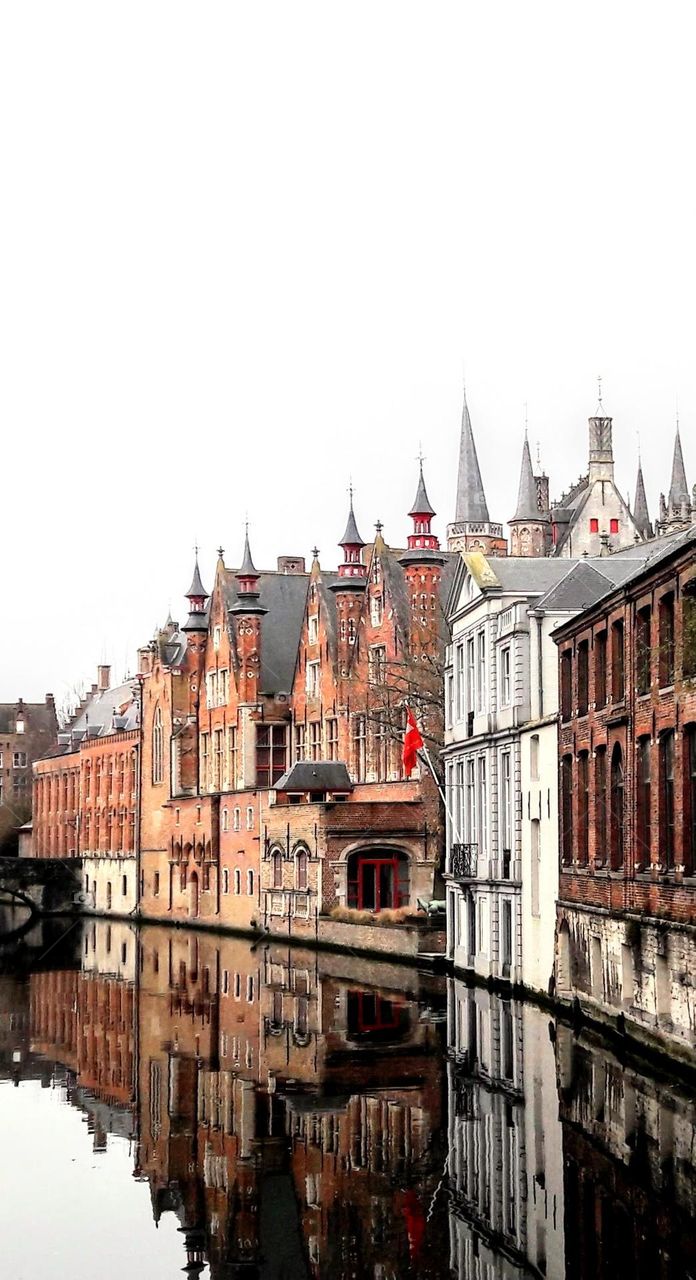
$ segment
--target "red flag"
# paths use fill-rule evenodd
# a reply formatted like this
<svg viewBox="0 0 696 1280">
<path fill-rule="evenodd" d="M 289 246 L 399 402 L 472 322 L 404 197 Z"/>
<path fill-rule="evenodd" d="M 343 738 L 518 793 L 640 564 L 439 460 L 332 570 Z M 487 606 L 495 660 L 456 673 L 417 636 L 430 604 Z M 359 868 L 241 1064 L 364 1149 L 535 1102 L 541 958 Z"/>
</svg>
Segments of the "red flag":
<svg viewBox="0 0 696 1280">
<path fill-rule="evenodd" d="M 417 751 L 424 746 L 423 739 L 411 709 L 407 707 L 407 726 L 403 746 L 403 764 L 405 775 L 409 777 L 417 761 Z"/>
</svg>

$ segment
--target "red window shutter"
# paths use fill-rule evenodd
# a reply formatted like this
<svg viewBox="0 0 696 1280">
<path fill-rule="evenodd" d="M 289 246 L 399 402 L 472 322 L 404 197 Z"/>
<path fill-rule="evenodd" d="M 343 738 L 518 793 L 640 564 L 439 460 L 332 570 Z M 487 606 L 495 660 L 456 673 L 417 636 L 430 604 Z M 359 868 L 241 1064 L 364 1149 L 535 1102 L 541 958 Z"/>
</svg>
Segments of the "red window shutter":
<svg viewBox="0 0 696 1280">
<path fill-rule="evenodd" d="M 597 533 L 599 528 L 598 523 L 598 518 L 590 518 L 590 533 Z"/>
<path fill-rule="evenodd" d="M 610 530 L 611 534 L 617 534 L 619 531 L 619 522 L 618 518 L 612 518 L 610 521 Z"/>
</svg>

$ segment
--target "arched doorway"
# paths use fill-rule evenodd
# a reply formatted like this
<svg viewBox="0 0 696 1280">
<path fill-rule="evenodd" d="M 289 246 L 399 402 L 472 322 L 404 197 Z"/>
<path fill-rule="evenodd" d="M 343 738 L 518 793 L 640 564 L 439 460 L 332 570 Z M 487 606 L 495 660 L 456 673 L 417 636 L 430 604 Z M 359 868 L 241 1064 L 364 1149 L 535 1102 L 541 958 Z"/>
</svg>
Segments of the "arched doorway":
<svg viewBox="0 0 696 1280">
<path fill-rule="evenodd" d="M 347 862 L 347 906 L 363 910 L 378 911 L 409 905 L 409 859 L 404 853 L 391 849 L 372 848 L 355 851 L 349 855 Z"/>
<path fill-rule="evenodd" d="M 197 918 L 199 914 L 199 881 L 197 872 L 193 871 L 190 876 L 189 881 L 189 914 L 191 918 Z"/>
</svg>

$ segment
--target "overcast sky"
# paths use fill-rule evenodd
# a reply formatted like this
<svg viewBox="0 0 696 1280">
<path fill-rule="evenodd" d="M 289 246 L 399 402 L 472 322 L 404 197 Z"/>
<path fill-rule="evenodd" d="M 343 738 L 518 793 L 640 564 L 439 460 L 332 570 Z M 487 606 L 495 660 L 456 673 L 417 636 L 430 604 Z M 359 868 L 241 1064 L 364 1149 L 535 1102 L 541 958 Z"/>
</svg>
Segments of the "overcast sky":
<svg viewBox="0 0 696 1280">
<path fill-rule="evenodd" d="M 639 432 L 651 512 L 669 479 L 677 397 L 689 482 L 696 481 L 696 408 L 693 7 L 687 4 L 426 3 L 167 3 L 6 3 L 0 13 L 0 403 L 3 441 L 2 570 L 5 625 L 0 632 L 0 699 L 58 697 L 106 659 L 119 676 L 170 608 L 182 621 L 195 539 L 209 587 L 218 544 L 238 563 L 247 511 L 256 564 L 270 568 L 279 552 L 307 554 L 316 541 L 326 567 L 335 565 L 352 473 L 358 526 L 366 540 L 380 518 L 388 541 L 404 544 L 421 440 L 439 535 L 452 517 L 464 373 L 492 519 L 507 520 L 515 506 L 525 407 L 556 497 L 586 466 L 588 416 L 596 409 L 596 375 L 602 374 L 605 410 L 613 415 L 618 483 L 633 493 Z"/>
</svg>

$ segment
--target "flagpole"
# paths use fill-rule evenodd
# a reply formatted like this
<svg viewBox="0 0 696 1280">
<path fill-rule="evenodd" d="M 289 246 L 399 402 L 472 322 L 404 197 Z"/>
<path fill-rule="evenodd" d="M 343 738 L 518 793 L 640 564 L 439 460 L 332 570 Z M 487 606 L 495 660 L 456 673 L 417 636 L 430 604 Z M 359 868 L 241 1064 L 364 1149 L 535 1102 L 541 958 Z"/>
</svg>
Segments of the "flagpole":
<svg viewBox="0 0 696 1280">
<path fill-rule="evenodd" d="M 423 745 L 416 754 L 424 756 L 440 796 L 447 815 L 449 819 L 454 840 L 451 842 L 457 844 L 461 843 L 459 836 L 458 828 L 452 812 L 447 802 L 446 798 L 427 748 Z"/>
</svg>

